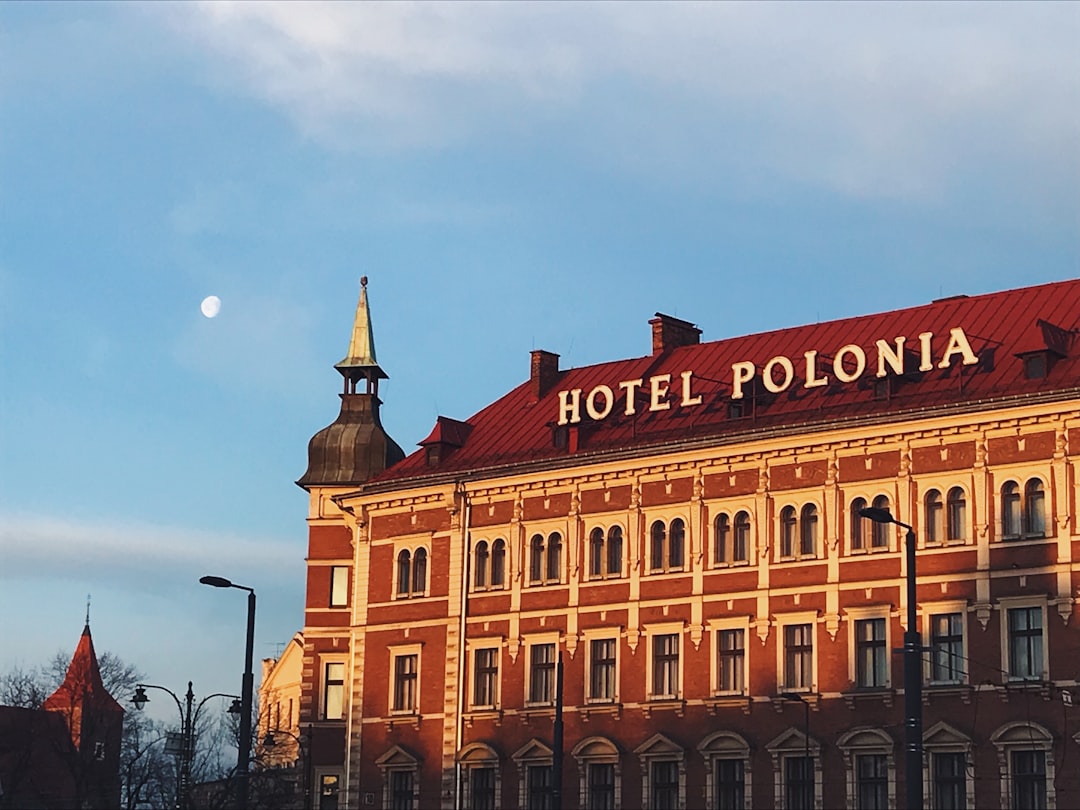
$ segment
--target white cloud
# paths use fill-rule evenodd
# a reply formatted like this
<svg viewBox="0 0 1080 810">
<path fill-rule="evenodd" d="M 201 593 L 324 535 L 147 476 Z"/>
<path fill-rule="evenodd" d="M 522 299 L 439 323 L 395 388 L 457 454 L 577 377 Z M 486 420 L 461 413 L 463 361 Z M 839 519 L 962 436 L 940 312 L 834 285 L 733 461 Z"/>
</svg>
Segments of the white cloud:
<svg viewBox="0 0 1080 810">
<path fill-rule="evenodd" d="M 269 584 L 294 585 L 303 567 L 304 545 L 301 539 L 294 544 L 268 538 L 136 522 L 85 521 L 53 515 L 8 512 L 0 515 L 0 579 L 18 581 L 40 577 L 50 580 L 95 581 L 113 583 L 126 589 L 157 591 L 194 584 L 201 575 L 209 573 L 224 574 Z"/>
<path fill-rule="evenodd" d="M 1028 161 L 1044 167 L 1050 176 L 1076 175 L 1075 142 L 1080 133 L 1080 57 L 1075 46 L 1080 30 L 1080 8 L 1074 4 L 468 4 L 464 3 L 304 4 L 210 2 L 169 7 L 172 22 L 211 54 L 215 77 L 282 110 L 307 134 L 337 148 L 395 149 L 439 146 L 479 137 L 525 137 L 534 130 L 578 141 L 588 152 L 625 164 L 691 174 L 716 166 L 787 176 L 857 195 L 934 196 L 974 158 Z"/>
</svg>

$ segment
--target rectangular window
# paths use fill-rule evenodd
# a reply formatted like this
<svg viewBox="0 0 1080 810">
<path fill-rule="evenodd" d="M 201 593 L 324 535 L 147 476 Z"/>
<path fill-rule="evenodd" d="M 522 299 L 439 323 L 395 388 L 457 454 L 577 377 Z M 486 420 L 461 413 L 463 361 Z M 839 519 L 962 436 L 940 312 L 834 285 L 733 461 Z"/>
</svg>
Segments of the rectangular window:
<svg viewBox="0 0 1080 810">
<path fill-rule="evenodd" d="M 531 765 L 527 767 L 526 780 L 526 810 L 552 810 L 552 765 Z"/>
<path fill-rule="evenodd" d="M 784 774 L 785 780 L 784 801 L 784 810 L 813 810 L 814 802 L 813 759 L 800 756 L 789 756 L 784 758 Z"/>
<path fill-rule="evenodd" d="M 855 621 L 856 640 L 856 684 L 862 688 L 881 688 L 887 686 L 888 670 L 888 651 L 886 647 L 886 620 L 882 618 L 875 618 Z"/>
<path fill-rule="evenodd" d="M 679 637 L 676 633 L 653 636 L 653 683 L 652 698 L 678 698 L 679 670 Z"/>
<path fill-rule="evenodd" d="M 743 629 L 717 630 L 717 640 L 718 660 L 717 664 L 718 682 L 717 687 L 719 692 L 742 694 L 745 690 L 744 678 L 745 664 L 745 642 Z"/>
<path fill-rule="evenodd" d="M 330 720 L 343 719 L 344 703 L 344 676 L 345 664 L 340 662 L 325 663 L 324 674 L 324 690 L 323 703 L 324 719 Z"/>
<path fill-rule="evenodd" d="M 650 767 L 650 785 L 651 801 L 649 805 L 650 810 L 676 810 L 679 806 L 679 763 L 675 761 L 653 761 Z"/>
<path fill-rule="evenodd" d="M 1014 679 L 1041 680 L 1043 665 L 1043 649 L 1042 610 L 1040 606 L 1008 609 L 1007 614 L 1008 638 L 1008 664 L 1009 676 Z"/>
<path fill-rule="evenodd" d="M 554 703 L 555 687 L 555 644 L 535 644 L 530 647 L 530 674 L 529 697 L 529 704 L 548 705 Z"/>
<path fill-rule="evenodd" d="M 495 797 L 495 769 L 491 767 L 476 767 L 469 770 L 469 810 L 496 810 Z"/>
<path fill-rule="evenodd" d="M 714 764 L 714 774 L 715 810 L 745 810 L 745 769 L 744 761 L 740 759 L 715 759 Z"/>
<path fill-rule="evenodd" d="M 318 788 L 319 792 L 318 805 L 319 810 L 338 810 L 339 804 L 339 796 L 340 776 L 337 774 L 325 774 L 320 777 Z"/>
<path fill-rule="evenodd" d="M 958 683 L 963 681 L 966 668 L 963 653 L 963 636 L 964 614 L 960 613 L 935 614 L 931 618 L 931 681 L 939 683 Z"/>
<path fill-rule="evenodd" d="M 497 700 L 498 666 L 498 648 L 484 648 L 475 650 L 474 655 L 474 683 L 473 704 L 477 707 L 495 707 Z"/>
<path fill-rule="evenodd" d="M 414 654 L 396 655 L 394 661 L 394 687 L 393 710 L 401 712 L 415 712 L 417 708 L 418 655 Z"/>
<path fill-rule="evenodd" d="M 331 573 L 330 592 L 329 607 L 340 607 L 347 606 L 348 602 L 348 591 L 349 569 L 347 566 L 331 566 Z"/>
<path fill-rule="evenodd" d="M 587 770 L 587 810 L 615 810 L 615 765 L 611 763 L 589 763 Z"/>
<path fill-rule="evenodd" d="M 784 626 L 784 685 L 785 689 L 810 690 L 813 685 L 813 624 L 796 624 Z"/>
<path fill-rule="evenodd" d="M 1018 750 L 1010 752 L 1010 760 L 1012 783 L 1012 809 L 1017 810 L 1045 810 L 1047 806 L 1045 751 Z"/>
<path fill-rule="evenodd" d="M 934 810 L 966 810 L 966 771 L 965 754 L 961 752 L 931 753 L 931 772 L 933 803 Z"/>
<path fill-rule="evenodd" d="M 616 666 L 616 639 L 595 639 L 590 642 L 590 683 L 589 699 L 595 701 L 611 701 L 615 700 Z"/>
<path fill-rule="evenodd" d="M 856 755 L 855 764 L 857 784 L 858 806 L 861 810 L 889 810 L 888 783 L 888 766 L 886 754 L 866 754 Z"/>
<path fill-rule="evenodd" d="M 414 775 L 412 771 L 390 771 L 391 806 L 392 810 L 414 810 L 414 800 L 413 787 Z"/>
</svg>

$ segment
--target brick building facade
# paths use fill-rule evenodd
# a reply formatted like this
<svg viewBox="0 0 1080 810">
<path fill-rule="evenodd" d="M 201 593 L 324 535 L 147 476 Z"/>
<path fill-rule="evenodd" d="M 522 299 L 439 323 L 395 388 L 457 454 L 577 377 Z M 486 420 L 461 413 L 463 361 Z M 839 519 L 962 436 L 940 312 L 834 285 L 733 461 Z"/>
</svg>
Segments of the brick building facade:
<svg viewBox="0 0 1080 810">
<path fill-rule="evenodd" d="M 924 652 L 923 741 L 927 808 L 1067 808 L 1080 806 L 1080 712 L 1069 707 L 1080 669 L 1077 456 L 1080 452 L 1080 280 L 974 297 L 961 296 L 910 309 L 705 343 L 694 324 L 657 314 L 650 355 L 563 371 L 553 353 L 533 351 L 529 379 L 463 422 L 443 417 L 407 458 L 379 425 L 379 379 L 364 287 L 346 361 L 341 416 L 312 439 L 303 487 L 311 494 L 301 724 L 312 724 L 311 765 L 321 807 L 460 808 L 550 807 L 560 781 L 564 808 L 884 808 L 902 806 L 905 785 L 902 640 L 907 607 L 902 530 L 858 516 L 862 507 L 886 508 L 917 531 L 917 608 Z M 553 778 L 557 661 L 564 668 L 562 780 Z"/>
</svg>

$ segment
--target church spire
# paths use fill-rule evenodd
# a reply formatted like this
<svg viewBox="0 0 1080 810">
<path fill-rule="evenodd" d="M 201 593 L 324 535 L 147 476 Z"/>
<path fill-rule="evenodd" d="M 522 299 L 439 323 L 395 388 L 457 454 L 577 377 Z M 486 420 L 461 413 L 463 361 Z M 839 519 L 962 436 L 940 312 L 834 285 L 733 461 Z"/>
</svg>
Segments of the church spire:
<svg viewBox="0 0 1080 810">
<path fill-rule="evenodd" d="M 375 348 L 367 295 L 367 276 L 361 276 L 361 290 L 354 320 L 354 324 L 346 357 L 334 366 L 345 377 L 345 394 L 357 394 L 357 384 L 361 379 L 366 381 L 365 393 L 377 395 L 379 379 L 384 379 L 388 377 L 378 364 L 375 353 Z"/>
</svg>

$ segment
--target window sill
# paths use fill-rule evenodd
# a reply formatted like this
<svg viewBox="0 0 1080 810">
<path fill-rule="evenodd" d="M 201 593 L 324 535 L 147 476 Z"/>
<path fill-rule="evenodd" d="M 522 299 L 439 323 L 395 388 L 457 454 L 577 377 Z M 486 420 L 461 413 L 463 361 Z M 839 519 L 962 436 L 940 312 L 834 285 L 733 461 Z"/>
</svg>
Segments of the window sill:
<svg viewBox="0 0 1080 810">
<path fill-rule="evenodd" d="M 727 694 L 717 694 L 710 697 L 705 700 L 705 704 L 710 715 L 717 716 L 719 709 L 741 708 L 744 714 L 750 714 L 752 702 L 752 698 L 746 694 L 740 693 L 729 693 Z"/>
<path fill-rule="evenodd" d="M 554 721 L 555 713 L 555 709 L 554 705 L 546 705 L 542 706 L 533 704 L 535 705 L 527 705 L 524 709 L 520 710 L 519 714 L 524 724 L 528 724 L 535 719 L 549 720 Z"/>
<path fill-rule="evenodd" d="M 471 728 L 474 722 L 481 721 L 494 721 L 495 726 L 500 726 L 502 722 L 503 716 L 502 710 L 494 707 L 474 707 L 464 713 L 463 718 L 466 726 Z"/>
<path fill-rule="evenodd" d="M 1005 682 L 995 687 L 1002 702 L 1008 702 L 1010 694 L 1038 693 L 1045 701 L 1051 700 L 1051 682 L 1033 678 L 1016 678 L 1009 676 Z"/>
<path fill-rule="evenodd" d="M 649 718 L 654 711 L 673 711 L 679 717 L 684 717 L 685 711 L 686 701 L 682 699 L 673 697 L 658 697 L 651 698 L 645 703 L 641 704 L 644 718 Z"/>
<path fill-rule="evenodd" d="M 781 687 L 781 692 L 772 696 L 770 699 L 776 712 L 780 714 L 786 705 L 802 703 L 798 701 L 790 700 L 782 696 L 782 693 L 798 694 L 812 710 L 818 711 L 822 693 L 805 690 L 801 690 L 797 688 L 785 688 Z"/>
<path fill-rule="evenodd" d="M 970 704 L 975 689 L 970 685 L 960 682 L 926 682 L 923 687 L 922 695 L 924 704 L 929 704 L 936 699 L 952 701 L 959 697 L 963 704 Z"/>
<path fill-rule="evenodd" d="M 591 716 L 598 715 L 611 715 L 617 720 L 621 718 L 622 710 L 622 704 L 614 701 L 594 701 L 579 707 L 579 713 L 583 720 L 588 720 Z"/>
<path fill-rule="evenodd" d="M 849 709 L 853 710 L 857 709 L 857 704 L 861 703 L 881 701 L 887 707 L 892 707 L 896 691 L 889 687 L 857 687 L 854 689 L 840 693 Z"/>
<path fill-rule="evenodd" d="M 738 560 L 736 561 L 716 563 L 712 566 L 712 570 L 716 571 L 750 567 L 750 560 Z"/>
<path fill-rule="evenodd" d="M 421 718 L 420 714 L 413 712 L 409 713 L 403 712 L 393 714 L 389 717 L 385 718 L 384 726 L 388 732 L 396 727 L 410 727 L 414 729 L 419 729 Z"/>
</svg>

